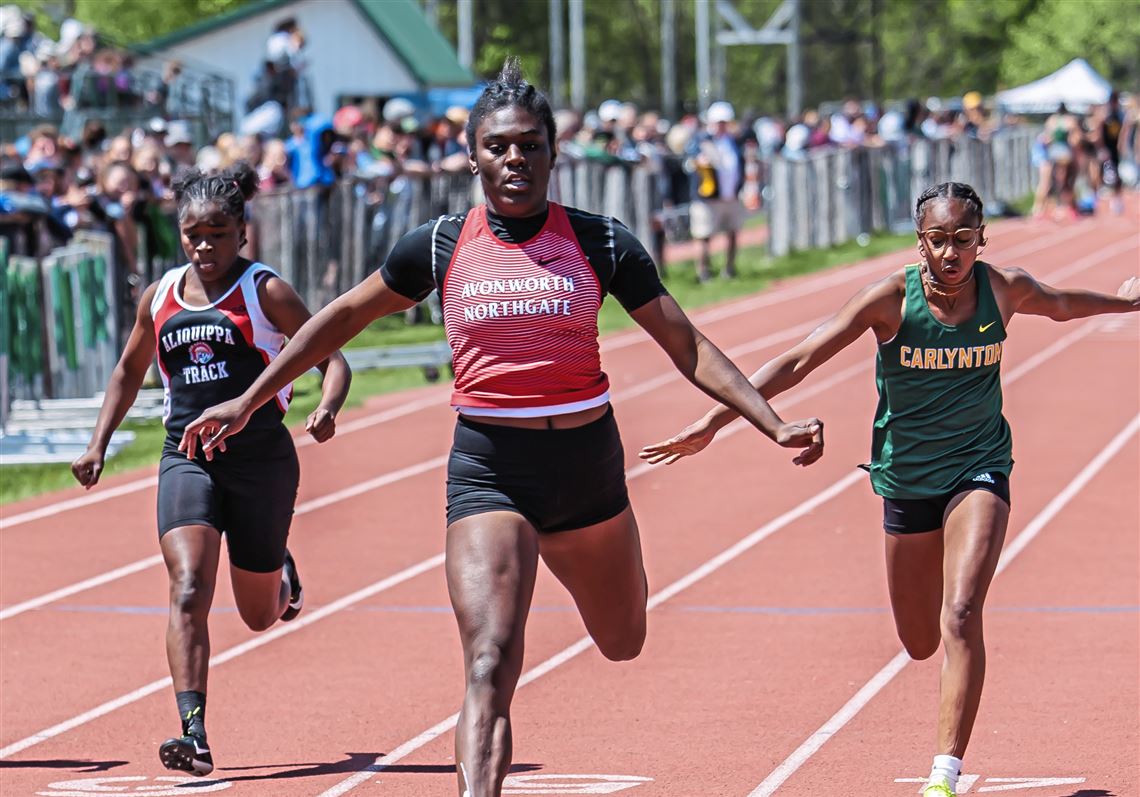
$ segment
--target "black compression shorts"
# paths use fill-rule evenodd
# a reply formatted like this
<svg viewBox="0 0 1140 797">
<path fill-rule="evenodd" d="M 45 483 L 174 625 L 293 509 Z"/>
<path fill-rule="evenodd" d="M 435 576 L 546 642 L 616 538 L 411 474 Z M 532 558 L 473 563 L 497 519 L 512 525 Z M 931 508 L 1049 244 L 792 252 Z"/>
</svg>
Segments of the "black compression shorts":
<svg viewBox="0 0 1140 797">
<path fill-rule="evenodd" d="M 619 515 L 629 504 L 624 471 L 624 453 L 611 407 L 603 416 L 583 426 L 566 429 L 530 429 L 493 425 L 460 416 L 456 425 L 447 478 L 447 524 L 484 512 L 507 511 L 522 515 L 540 532 L 568 531 L 593 525 Z"/>
<path fill-rule="evenodd" d="M 272 572 L 282 567 L 299 481 L 299 465 L 293 441 L 285 426 L 241 434 L 240 446 L 215 454 L 213 461 L 206 461 L 200 451 L 193 461 L 177 450 L 177 440 L 167 439 L 160 462 L 157 506 L 159 538 L 178 526 L 209 525 L 224 534 L 231 564 L 243 570 L 261 573 Z"/>
<path fill-rule="evenodd" d="M 946 509 L 955 497 L 965 492 L 980 490 L 995 494 L 1010 506 L 1009 478 L 1002 473 L 988 472 L 964 480 L 949 491 L 936 497 L 920 499 L 901 499 L 884 497 L 884 529 L 890 534 L 909 534 L 933 531 L 943 527 Z"/>
</svg>

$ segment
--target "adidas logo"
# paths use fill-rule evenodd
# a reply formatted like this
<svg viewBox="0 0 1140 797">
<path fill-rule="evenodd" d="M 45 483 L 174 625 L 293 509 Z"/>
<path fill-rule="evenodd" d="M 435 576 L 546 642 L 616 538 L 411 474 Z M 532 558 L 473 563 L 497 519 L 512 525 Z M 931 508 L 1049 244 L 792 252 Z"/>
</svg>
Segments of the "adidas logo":
<svg viewBox="0 0 1140 797">
<path fill-rule="evenodd" d="M 974 482 L 979 482 L 992 484 L 996 482 L 995 481 L 992 475 L 988 473 L 983 473 L 976 476 L 971 480 Z"/>
</svg>

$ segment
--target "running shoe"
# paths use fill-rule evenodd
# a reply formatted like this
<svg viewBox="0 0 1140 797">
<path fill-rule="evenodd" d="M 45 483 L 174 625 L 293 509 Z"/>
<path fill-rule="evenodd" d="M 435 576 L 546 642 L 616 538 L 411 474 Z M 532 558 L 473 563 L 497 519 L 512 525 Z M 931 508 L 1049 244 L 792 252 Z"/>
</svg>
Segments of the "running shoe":
<svg viewBox="0 0 1140 797">
<path fill-rule="evenodd" d="M 211 773 L 214 768 L 212 757 L 204 736 L 193 734 L 185 734 L 178 738 L 173 738 L 163 742 L 159 749 L 160 760 L 166 769 L 188 772 L 198 776 L 205 776 Z"/>
<path fill-rule="evenodd" d="M 279 618 L 285 622 L 295 619 L 302 610 L 304 602 L 303 589 L 294 559 L 290 553 L 286 550 L 283 568 L 283 576 L 288 582 L 290 593 L 288 606 Z"/>
<path fill-rule="evenodd" d="M 924 788 L 922 792 L 922 797 L 957 797 L 955 790 L 950 785 L 949 781 L 944 777 L 935 777 L 930 780 Z"/>
</svg>

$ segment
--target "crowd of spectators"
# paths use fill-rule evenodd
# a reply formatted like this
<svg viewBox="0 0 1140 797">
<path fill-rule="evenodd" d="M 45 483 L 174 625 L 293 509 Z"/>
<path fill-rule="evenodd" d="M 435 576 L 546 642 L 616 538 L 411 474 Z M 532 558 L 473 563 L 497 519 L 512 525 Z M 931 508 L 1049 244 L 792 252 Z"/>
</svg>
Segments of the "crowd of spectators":
<svg viewBox="0 0 1140 797">
<path fill-rule="evenodd" d="M 291 19 L 282 20 L 265 42 L 265 52 L 245 114 L 235 130 L 201 142 L 201 130 L 171 114 L 168 90 L 139 91 L 130 74 L 130 56 L 100 46 L 94 32 L 71 19 L 62 24 L 58 42 L 37 33 L 33 19 L 12 5 L 2 11 L 0 101 L 31 114 L 77 101 L 76 86 L 90 86 L 94 99 L 116 92 L 136 99 L 144 122 L 108 131 L 99 120 L 89 119 L 79 136 L 68 138 L 51 124 L 41 124 L 17 140 L 0 144 L 0 232 L 14 241 L 14 249 L 37 255 L 68 241 L 77 230 L 94 229 L 112 233 L 128 281 L 137 286 L 154 277 L 152 262 L 170 263 L 180 257 L 173 217 L 172 180 L 179 169 L 193 165 L 210 171 L 244 160 L 256 166 L 264 193 L 329 186 L 349 176 L 382 222 L 384 206 L 414 178 L 467 173 L 466 107 L 454 106 L 434 115 L 402 97 L 345 104 L 330 116 L 312 113 L 303 30 Z M 613 98 L 586 112 L 565 109 L 555 112 L 557 147 L 561 161 L 587 160 L 606 165 L 647 166 L 656 183 L 658 228 L 654 254 L 661 257 L 666 239 L 691 236 L 701 243 L 696 276 L 711 279 L 710 240 L 719 233 L 729 239 L 721 277 L 734 277 L 736 236 L 747 216 L 762 208 L 767 165 L 776 153 L 796 160 L 822 148 L 899 146 L 914 140 L 971 136 L 983 139 L 1019 120 L 988 109 L 977 91 L 952 100 L 911 101 L 884 109 L 856 99 L 812 109 L 792 119 L 741 114 L 724 100 L 712 103 L 703 114 L 685 113 L 675 120 Z M 1117 178 L 1105 171 L 1104 119 L 1115 113 L 1124 126 L 1114 134 L 1123 142 L 1135 135 L 1137 110 L 1134 104 L 1115 111 L 1100 108 L 1084 119 L 1063 111 L 1049 118 L 1042 147 L 1042 207 L 1052 195 L 1061 207 L 1076 208 L 1083 177 L 1095 190 Z M 167 66 L 162 86 L 178 81 L 179 64 Z"/>
<path fill-rule="evenodd" d="M 93 28 L 75 19 L 66 19 L 60 24 L 59 40 L 53 40 L 37 29 L 35 15 L 15 5 L 0 6 L 0 110 L 19 112 L 43 119 L 58 119 L 64 111 L 79 108 L 103 109 L 108 108 L 136 109 L 166 116 L 177 116 L 182 110 L 183 67 L 178 61 L 170 61 L 159 71 L 138 68 L 132 53 L 103 41 Z"/>
</svg>

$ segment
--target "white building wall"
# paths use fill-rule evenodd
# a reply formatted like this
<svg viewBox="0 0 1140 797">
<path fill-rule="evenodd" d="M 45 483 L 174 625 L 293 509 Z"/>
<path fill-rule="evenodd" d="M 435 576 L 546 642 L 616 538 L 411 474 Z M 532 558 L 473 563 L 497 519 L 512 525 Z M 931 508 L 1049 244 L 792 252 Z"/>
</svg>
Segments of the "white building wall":
<svg viewBox="0 0 1140 797">
<path fill-rule="evenodd" d="M 199 68 L 228 75 L 235 81 L 236 105 L 239 120 L 252 89 L 253 77 L 264 60 L 266 40 L 279 21 L 294 17 L 306 34 L 307 77 L 313 92 L 316 112 L 332 114 L 337 96 L 344 94 L 387 95 L 417 91 L 419 87 L 408 69 L 388 47 L 368 19 L 349 0 L 300 0 L 294 3 L 236 22 L 174 46 L 155 55 L 163 59 L 175 58 L 184 60 L 189 68 Z"/>
</svg>

